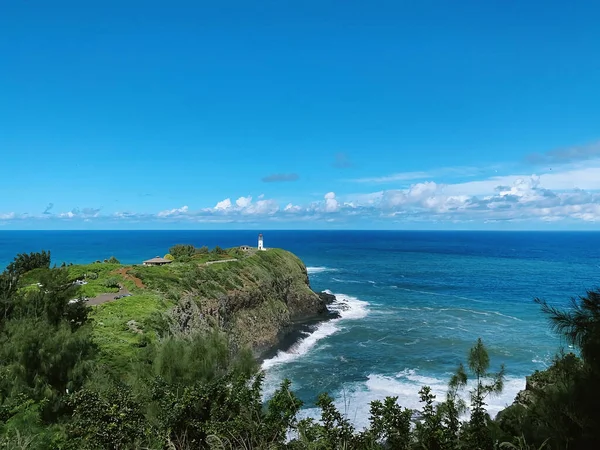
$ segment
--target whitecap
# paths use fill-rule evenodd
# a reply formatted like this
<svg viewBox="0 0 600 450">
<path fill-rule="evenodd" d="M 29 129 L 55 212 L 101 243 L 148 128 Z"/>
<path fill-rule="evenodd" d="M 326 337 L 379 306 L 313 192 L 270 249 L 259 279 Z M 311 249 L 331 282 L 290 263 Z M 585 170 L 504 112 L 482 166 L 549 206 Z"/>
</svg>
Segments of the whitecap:
<svg viewBox="0 0 600 450">
<path fill-rule="evenodd" d="M 355 280 L 349 280 L 332 277 L 332 280 L 336 282 L 343 283 L 360 284 L 364 283 L 363 281 Z"/>
<path fill-rule="evenodd" d="M 447 387 L 450 376 L 442 378 L 420 375 L 416 369 L 407 369 L 394 376 L 374 373 L 367 376 L 367 380 L 362 382 L 347 383 L 343 388 L 334 393 L 334 402 L 337 408 L 359 429 L 367 427 L 369 423 L 369 403 L 375 400 L 381 400 L 389 396 L 398 397 L 397 404 L 410 409 L 421 410 L 423 406 L 419 397 L 419 390 L 425 385 L 429 386 L 437 401 L 442 401 L 446 398 Z M 510 377 L 506 379 L 503 392 L 499 396 L 486 398 L 486 408 L 489 414 L 493 417 L 501 410 L 512 403 L 517 393 L 525 387 L 525 378 Z M 311 417 L 316 419 L 320 418 L 320 410 L 316 408 L 307 408 L 300 412 L 300 417 Z M 466 389 L 461 393 L 461 397 L 468 402 L 469 398 L 468 390 L 473 387 L 473 383 L 469 383 Z"/>
<path fill-rule="evenodd" d="M 367 307 L 368 303 L 357 298 L 343 294 L 334 294 L 337 298 L 332 304 L 328 305 L 328 310 L 339 313 L 339 318 L 333 319 L 319 324 L 315 330 L 306 337 L 302 339 L 286 351 L 280 351 L 272 358 L 263 361 L 262 366 L 262 370 L 267 370 L 272 367 L 281 364 L 294 360 L 309 352 L 319 341 L 326 337 L 331 335 L 340 330 L 340 324 L 346 320 L 354 320 L 364 318 L 368 312 Z M 331 290 L 324 291 L 331 294 Z"/>
<path fill-rule="evenodd" d="M 337 271 L 337 269 L 334 269 L 322 266 L 318 266 L 314 267 L 307 267 L 307 273 L 310 274 L 315 274 L 324 272 Z"/>
</svg>

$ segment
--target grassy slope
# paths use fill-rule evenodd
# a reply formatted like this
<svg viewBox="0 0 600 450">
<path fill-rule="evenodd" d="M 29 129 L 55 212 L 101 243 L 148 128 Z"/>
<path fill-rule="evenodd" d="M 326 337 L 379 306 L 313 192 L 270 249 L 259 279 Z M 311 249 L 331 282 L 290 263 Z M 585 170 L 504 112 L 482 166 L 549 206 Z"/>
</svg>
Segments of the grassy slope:
<svg viewBox="0 0 600 450">
<path fill-rule="evenodd" d="M 275 286 L 280 280 L 287 279 L 295 293 L 308 298 L 314 295 L 306 283 L 304 264 L 294 255 L 284 250 L 272 249 L 265 252 L 244 253 L 234 250 L 222 255 L 201 255 L 186 263 L 175 262 L 164 266 L 127 266 L 116 264 L 101 263 L 67 266 L 71 280 L 85 278 L 88 283 L 81 288 L 81 294 L 90 297 L 117 290 L 104 286 L 107 280 L 115 278 L 129 289 L 133 296 L 95 306 L 90 316 L 93 320 L 94 334 L 100 349 L 100 358 L 112 371 L 127 367 L 126 362 L 135 358 L 139 348 L 156 337 L 151 324 L 161 314 L 172 308 L 183 295 L 191 295 L 204 313 L 211 314 L 218 308 L 218 301 L 227 295 L 231 315 L 231 325 L 240 342 L 254 346 L 264 345 L 272 342 L 277 331 L 290 321 L 290 311 Z M 40 272 L 32 271 L 22 279 L 24 289 L 36 289 L 37 276 Z M 204 262 L 234 257 L 239 260 L 208 265 Z M 129 276 L 137 277 L 144 283 L 144 288 L 137 287 Z M 123 268 L 128 268 L 128 278 L 115 271 Z M 127 324 L 131 321 L 135 321 L 134 327 Z M 84 277 L 92 273 L 97 275 Z"/>
<path fill-rule="evenodd" d="M 301 260 L 291 253 L 280 249 L 271 249 L 264 252 L 253 252 L 236 261 L 205 265 L 173 263 L 167 266 L 150 267 L 135 266 L 130 273 L 141 279 L 147 287 L 158 291 L 167 298 L 176 299 L 184 295 L 190 295 L 199 306 L 202 313 L 208 315 L 222 314 L 224 307 L 227 311 L 227 319 L 234 335 L 241 344 L 259 348 L 273 344 L 282 328 L 289 324 L 294 314 L 306 305 L 314 304 L 316 297 L 308 285 L 305 267 Z M 284 291 L 289 288 L 299 300 L 295 305 L 283 302 L 286 295 Z"/>
<path fill-rule="evenodd" d="M 113 369 L 128 367 L 126 363 L 134 359 L 139 348 L 145 345 L 146 341 L 156 339 L 150 323 L 158 313 L 167 311 L 173 304 L 154 292 L 138 292 L 128 297 L 93 307 L 92 317 L 94 326 L 94 338 L 100 349 L 100 360 Z M 131 321 L 135 321 L 134 328 L 127 324 Z"/>
</svg>

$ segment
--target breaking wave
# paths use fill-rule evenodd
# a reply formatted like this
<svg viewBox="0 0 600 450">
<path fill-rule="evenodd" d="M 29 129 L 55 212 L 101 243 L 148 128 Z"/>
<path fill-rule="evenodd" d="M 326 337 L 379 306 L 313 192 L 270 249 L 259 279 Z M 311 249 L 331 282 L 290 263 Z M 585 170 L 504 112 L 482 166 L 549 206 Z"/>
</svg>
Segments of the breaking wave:
<svg viewBox="0 0 600 450">
<path fill-rule="evenodd" d="M 334 272 L 338 270 L 322 266 L 317 266 L 315 267 L 307 267 L 307 273 L 310 274 L 315 274 L 325 272 Z"/>
<path fill-rule="evenodd" d="M 419 399 L 419 390 L 426 385 L 431 387 L 432 392 L 440 402 L 445 399 L 450 374 L 444 379 L 421 375 L 414 369 L 407 369 L 395 375 L 369 374 L 365 381 L 346 384 L 343 389 L 333 394 L 335 406 L 359 429 L 369 426 L 369 403 L 375 400 L 382 400 L 388 396 L 398 397 L 397 404 L 410 409 L 421 410 L 423 406 Z M 525 378 L 506 378 L 504 389 L 500 396 L 486 398 L 488 413 L 493 417 L 501 410 L 512 403 L 517 393 L 525 387 Z M 299 413 L 302 418 L 320 418 L 320 410 L 316 408 L 306 408 Z M 472 386 L 468 386 L 461 395 L 468 402 L 468 390 Z"/>
<path fill-rule="evenodd" d="M 338 313 L 340 317 L 319 324 L 314 331 L 304 338 L 299 341 L 286 351 L 280 351 L 272 358 L 263 361 L 261 369 L 266 370 L 274 366 L 294 360 L 309 352 L 320 340 L 335 333 L 340 330 L 340 326 L 343 321 L 360 319 L 366 316 L 368 312 L 367 307 L 368 303 L 357 298 L 342 294 L 334 294 L 337 298 L 332 304 L 328 305 L 329 309 Z M 324 291 L 330 294 L 332 291 Z"/>
</svg>

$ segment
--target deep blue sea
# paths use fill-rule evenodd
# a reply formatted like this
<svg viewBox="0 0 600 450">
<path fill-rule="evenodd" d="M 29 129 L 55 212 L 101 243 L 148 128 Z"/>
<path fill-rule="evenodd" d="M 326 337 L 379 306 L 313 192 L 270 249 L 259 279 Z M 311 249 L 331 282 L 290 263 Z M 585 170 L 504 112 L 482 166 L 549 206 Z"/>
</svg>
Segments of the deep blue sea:
<svg viewBox="0 0 600 450">
<path fill-rule="evenodd" d="M 366 425 L 369 401 L 391 395 L 398 396 L 402 406 L 418 408 L 418 390 L 425 383 L 442 397 L 451 374 L 478 337 L 482 338 L 489 350 L 493 368 L 505 363 L 508 377 L 504 394 L 488 401 L 488 410 L 494 413 L 513 400 L 515 393 L 524 387 L 526 374 L 547 366 L 558 349 L 565 344 L 552 333 L 533 298 L 540 297 L 558 305 L 566 305 L 570 297 L 585 294 L 585 289 L 600 287 L 600 233 L 533 232 L 281 231 L 266 231 L 265 247 L 281 247 L 296 253 L 308 265 L 311 283 L 315 290 L 329 290 L 338 296 L 339 303 L 332 307 L 341 310 L 342 318 L 319 325 L 295 345 L 263 363 L 266 373 L 266 391 L 271 393 L 283 378 L 291 379 L 297 393 L 306 404 L 304 415 L 316 415 L 312 405 L 318 393 L 327 391 L 337 399 L 338 405 L 357 425 Z M 115 256 L 124 263 L 138 263 L 145 259 L 166 253 L 170 245 L 177 243 L 226 247 L 256 242 L 257 231 L 2 231 L 0 235 L 0 267 L 6 265 L 15 253 L 50 249 L 54 262 L 84 263 Z"/>
</svg>

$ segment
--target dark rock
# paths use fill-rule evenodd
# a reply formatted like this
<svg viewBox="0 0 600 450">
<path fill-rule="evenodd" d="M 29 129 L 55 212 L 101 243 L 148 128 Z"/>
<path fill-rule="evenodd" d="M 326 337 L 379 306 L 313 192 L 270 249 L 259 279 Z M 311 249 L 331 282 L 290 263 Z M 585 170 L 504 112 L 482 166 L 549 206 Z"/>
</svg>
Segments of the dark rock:
<svg viewBox="0 0 600 450">
<path fill-rule="evenodd" d="M 334 302 L 336 299 L 335 295 L 325 292 L 319 292 L 317 294 L 322 301 L 325 302 L 326 305 L 328 305 Z"/>
</svg>

